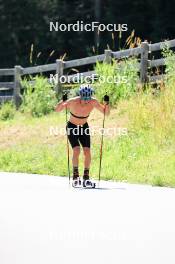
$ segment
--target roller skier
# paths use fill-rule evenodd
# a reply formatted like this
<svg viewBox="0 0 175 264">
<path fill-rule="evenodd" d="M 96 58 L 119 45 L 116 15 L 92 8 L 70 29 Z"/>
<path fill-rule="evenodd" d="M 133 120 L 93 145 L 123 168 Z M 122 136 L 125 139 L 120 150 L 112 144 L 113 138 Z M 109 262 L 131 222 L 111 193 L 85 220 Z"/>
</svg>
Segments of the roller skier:
<svg viewBox="0 0 175 264">
<path fill-rule="evenodd" d="M 109 115 L 110 111 L 109 102 L 109 96 L 107 95 L 104 96 L 104 104 L 101 104 L 96 98 L 92 97 L 94 92 L 92 87 L 88 85 L 82 85 L 79 89 L 79 96 L 69 99 L 67 98 L 67 94 L 64 94 L 61 101 L 57 105 L 55 111 L 59 112 L 65 109 L 70 111 L 70 117 L 66 125 L 67 136 L 70 144 L 73 150 L 72 164 L 73 166 L 73 177 L 72 186 L 77 187 L 81 186 L 89 188 L 95 188 L 95 183 L 92 182 L 89 174 L 91 162 L 91 142 L 89 126 L 87 121 L 90 114 L 94 108 L 100 111 L 104 116 Z M 83 149 L 84 159 L 84 169 L 83 180 L 82 182 L 79 173 L 79 165 L 80 145 Z M 68 163 L 69 161 L 69 150 L 68 152 Z M 69 169 L 69 162 L 68 167 Z"/>
</svg>

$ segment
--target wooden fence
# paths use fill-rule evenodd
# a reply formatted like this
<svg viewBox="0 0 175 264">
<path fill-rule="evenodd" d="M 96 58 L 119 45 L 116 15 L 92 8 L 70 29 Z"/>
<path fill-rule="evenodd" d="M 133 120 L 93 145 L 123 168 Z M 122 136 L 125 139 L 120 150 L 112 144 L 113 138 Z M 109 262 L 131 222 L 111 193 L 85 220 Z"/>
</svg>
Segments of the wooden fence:
<svg viewBox="0 0 175 264">
<path fill-rule="evenodd" d="M 149 69 L 156 67 L 165 65 L 165 61 L 163 58 L 154 60 L 149 60 L 149 53 L 156 51 L 162 50 L 166 45 L 170 48 L 175 47 L 175 39 L 169 41 L 152 44 L 149 44 L 146 42 L 141 43 L 140 47 L 118 51 L 105 50 L 104 54 L 89 57 L 78 59 L 68 61 L 56 60 L 56 63 L 46 65 L 36 66 L 24 68 L 20 66 L 16 66 L 11 69 L 0 69 L 0 76 L 13 76 L 13 82 L 0 82 L 0 91 L 3 89 L 7 90 L 12 89 L 12 95 L 8 96 L 0 96 L 0 102 L 8 100 L 13 100 L 18 108 L 20 102 L 21 80 L 22 76 L 54 71 L 57 77 L 58 83 L 55 87 L 57 93 L 61 92 L 61 82 L 59 81 L 61 76 L 64 76 L 64 70 L 82 66 L 93 64 L 97 62 L 103 62 L 110 63 L 113 58 L 117 60 L 133 56 L 138 57 L 139 63 L 140 81 L 143 85 L 148 82 L 156 82 L 164 79 L 164 75 L 159 75 L 149 76 Z M 87 76 L 91 77 L 96 71 L 89 71 L 87 72 L 82 72 L 81 75 L 83 77 Z M 70 80 L 75 78 L 76 74 L 65 76 Z"/>
</svg>

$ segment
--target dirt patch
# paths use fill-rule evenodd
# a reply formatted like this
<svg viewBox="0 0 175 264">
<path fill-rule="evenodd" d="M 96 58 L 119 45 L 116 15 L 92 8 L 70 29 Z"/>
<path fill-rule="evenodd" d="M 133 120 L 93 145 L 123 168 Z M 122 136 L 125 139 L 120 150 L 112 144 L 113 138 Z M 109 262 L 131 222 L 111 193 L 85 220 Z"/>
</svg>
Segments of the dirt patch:
<svg viewBox="0 0 175 264">
<path fill-rule="evenodd" d="M 65 128 L 65 124 L 61 125 L 56 125 L 50 126 L 51 122 L 47 122 L 47 123 L 39 121 L 37 125 L 36 124 L 24 125 L 23 123 L 13 124 L 6 126 L 2 126 L 0 132 L 0 149 L 8 148 L 16 146 L 22 144 L 32 143 L 53 145 L 57 142 L 61 140 L 65 140 L 64 130 Z M 127 128 L 128 120 L 126 116 L 120 116 L 117 109 L 113 109 L 109 117 L 106 117 L 105 126 L 107 128 L 114 128 L 118 129 Z M 102 128 L 103 118 L 102 114 L 95 110 L 90 116 L 89 121 L 89 126 L 98 129 Z M 100 136 L 95 134 L 95 138 Z"/>
</svg>

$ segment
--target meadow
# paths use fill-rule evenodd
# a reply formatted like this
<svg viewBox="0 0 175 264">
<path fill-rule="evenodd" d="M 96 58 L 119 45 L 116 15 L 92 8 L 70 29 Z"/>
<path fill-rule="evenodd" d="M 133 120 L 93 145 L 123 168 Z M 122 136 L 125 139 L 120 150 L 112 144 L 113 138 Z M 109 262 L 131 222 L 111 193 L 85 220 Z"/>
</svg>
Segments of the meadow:
<svg viewBox="0 0 175 264">
<path fill-rule="evenodd" d="M 157 84 L 156 89 L 150 85 L 141 88 L 137 85 L 138 81 L 137 70 L 134 59 L 122 62 L 124 66 L 116 68 L 116 64 L 109 65 L 101 64 L 96 64 L 96 71 L 103 76 L 116 75 L 120 77 L 127 76 L 128 80 L 127 84 L 120 83 L 116 84 L 103 84 L 95 83 L 96 97 L 101 101 L 105 93 L 109 93 L 111 105 L 111 115 L 105 119 L 105 128 L 115 128 L 116 133 L 104 136 L 104 143 L 101 178 L 108 180 L 124 181 L 132 183 L 138 183 L 149 184 L 159 186 L 175 186 L 175 86 L 174 67 L 175 55 L 166 50 L 165 52 L 166 66 L 166 79 L 163 83 Z M 23 102 L 20 108 L 17 112 L 12 103 L 3 104 L 0 109 L 0 171 L 16 172 L 68 176 L 67 167 L 67 156 L 66 135 L 52 132 L 60 129 L 64 130 L 66 122 L 65 112 L 58 113 L 54 112 L 54 108 L 57 102 L 60 98 L 56 98 L 53 89 L 48 85 L 47 80 L 40 76 L 35 78 L 36 83 L 35 90 L 25 79 L 22 86 L 26 87 L 23 96 Z M 90 172 L 92 177 L 98 179 L 99 161 L 101 136 L 100 133 L 95 133 L 92 137 L 92 164 Z M 103 115 L 95 110 L 90 116 L 89 121 L 90 126 L 98 130 L 102 127 Z M 80 163 L 80 172 L 82 175 L 83 169 L 83 158 L 81 154 Z"/>
<path fill-rule="evenodd" d="M 161 94 L 156 97 L 149 92 L 139 94 L 127 100 L 122 100 L 117 107 L 112 108 L 110 116 L 106 118 L 105 128 L 115 128 L 118 133 L 104 136 L 104 143 L 102 169 L 102 179 L 132 182 L 133 183 L 143 183 L 161 186 L 175 186 L 175 107 L 174 109 L 175 100 L 174 91 L 166 89 Z M 37 117 L 33 117 L 27 114 L 16 112 L 13 119 L 0 121 L 0 171 L 19 172 L 67 176 L 67 157 L 66 136 L 52 131 L 53 129 L 64 129 L 65 125 L 65 112 L 59 113 L 52 112 L 45 116 Z M 98 178 L 99 159 L 101 135 L 96 132 L 92 137 L 92 161 L 91 174 L 93 178 Z M 89 122 L 91 127 L 98 128 L 102 127 L 102 114 L 95 111 L 91 114 Z M 81 155 L 80 164 L 80 172 L 83 172 L 83 159 Z M 127 131 L 127 133 L 121 133 L 121 131 Z"/>
</svg>

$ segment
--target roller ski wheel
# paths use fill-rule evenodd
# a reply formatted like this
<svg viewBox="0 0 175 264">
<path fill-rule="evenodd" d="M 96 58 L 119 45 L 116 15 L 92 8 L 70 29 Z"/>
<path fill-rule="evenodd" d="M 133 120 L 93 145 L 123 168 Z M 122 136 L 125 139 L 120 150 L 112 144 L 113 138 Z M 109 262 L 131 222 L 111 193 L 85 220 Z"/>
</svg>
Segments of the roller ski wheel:
<svg viewBox="0 0 175 264">
<path fill-rule="evenodd" d="M 88 180 L 83 180 L 83 188 L 92 188 L 92 189 L 96 187 L 96 183 L 92 182 L 91 180 L 87 179 Z"/>
<path fill-rule="evenodd" d="M 80 178 L 76 178 L 78 179 L 73 179 L 72 183 L 72 187 L 77 188 L 78 188 L 82 187 L 82 183 Z"/>
</svg>

